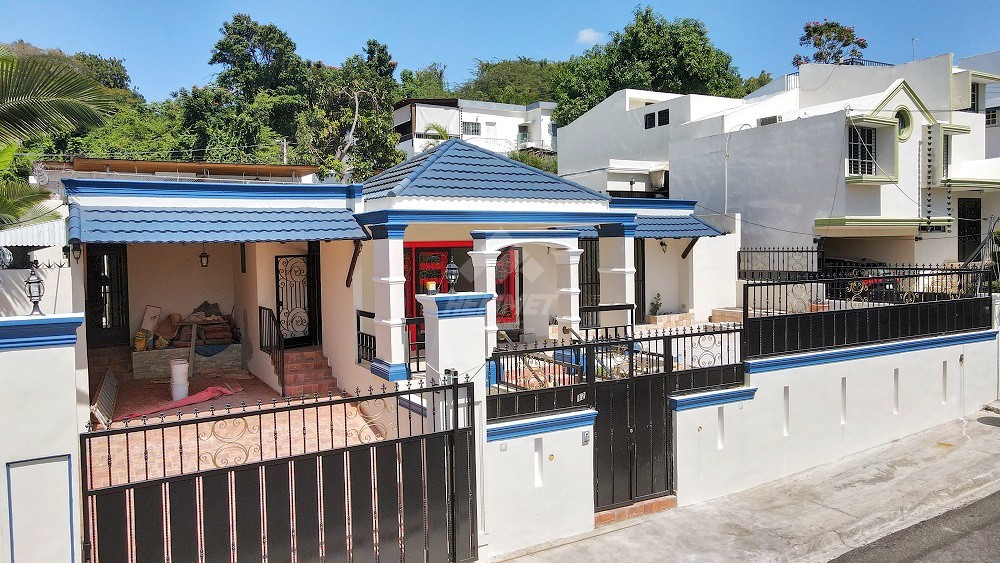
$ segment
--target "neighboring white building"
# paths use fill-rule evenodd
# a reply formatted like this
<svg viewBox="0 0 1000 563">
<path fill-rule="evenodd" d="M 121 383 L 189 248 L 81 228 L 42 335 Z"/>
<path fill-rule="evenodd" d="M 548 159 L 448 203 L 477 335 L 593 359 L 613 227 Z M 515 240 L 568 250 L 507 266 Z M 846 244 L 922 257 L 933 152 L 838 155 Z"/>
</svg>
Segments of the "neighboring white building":
<svg viewBox="0 0 1000 563">
<path fill-rule="evenodd" d="M 969 110 L 1000 76 L 956 67 L 950 54 L 899 65 L 804 65 L 798 74 L 782 77 L 744 99 L 621 90 L 560 130 L 559 173 L 592 188 L 610 191 L 658 191 L 669 197 L 698 200 L 700 213 L 742 213 L 745 246 L 808 246 L 821 239 L 830 256 L 860 256 L 894 262 L 940 262 L 966 259 L 987 232 L 980 220 L 1000 213 L 1000 159 L 986 159 L 985 115 Z"/>
<path fill-rule="evenodd" d="M 404 151 L 409 157 L 426 150 L 441 140 L 437 133 L 430 129 L 430 125 L 440 125 L 446 129 L 450 138 L 459 138 L 475 145 L 500 153 L 529 148 L 550 151 L 556 151 L 556 128 L 552 121 L 552 114 L 556 103 L 540 101 L 526 106 L 459 99 L 405 99 L 395 105 L 393 121 L 394 130 L 402 136 L 396 149 Z"/>
<path fill-rule="evenodd" d="M 1000 121 L 997 120 L 1000 113 L 1000 83 L 991 83 L 986 85 L 985 92 L 978 103 L 977 111 L 985 113 L 986 129 L 986 158 L 992 158 L 1000 157 Z M 1000 74 L 1000 50 L 961 59 L 957 63 L 959 67 L 993 74 Z"/>
</svg>

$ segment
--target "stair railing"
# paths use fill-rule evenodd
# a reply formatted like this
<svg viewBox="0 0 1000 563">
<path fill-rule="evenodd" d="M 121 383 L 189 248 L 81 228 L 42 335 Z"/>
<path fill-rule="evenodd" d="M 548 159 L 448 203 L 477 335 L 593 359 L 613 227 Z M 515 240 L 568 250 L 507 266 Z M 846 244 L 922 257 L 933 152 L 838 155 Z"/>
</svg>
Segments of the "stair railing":
<svg viewBox="0 0 1000 563">
<path fill-rule="evenodd" d="M 284 367 L 284 338 L 274 311 L 268 307 L 258 306 L 259 334 L 259 348 L 264 352 L 269 354 L 283 397 L 285 394 Z"/>
</svg>

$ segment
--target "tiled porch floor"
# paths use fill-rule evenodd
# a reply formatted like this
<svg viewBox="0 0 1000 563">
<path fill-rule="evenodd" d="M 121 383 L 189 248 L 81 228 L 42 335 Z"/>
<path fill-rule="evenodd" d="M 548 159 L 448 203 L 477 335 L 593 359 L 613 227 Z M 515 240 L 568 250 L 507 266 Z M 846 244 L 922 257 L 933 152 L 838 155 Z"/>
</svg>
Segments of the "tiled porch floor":
<svg viewBox="0 0 1000 563">
<path fill-rule="evenodd" d="M 189 412 L 196 407 L 201 412 L 207 413 L 211 404 L 218 410 L 222 410 L 227 403 L 237 407 L 244 401 L 249 406 L 255 406 L 258 400 L 265 404 L 270 404 L 273 399 L 282 400 L 281 395 L 255 377 L 248 376 L 247 372 L 240 370 L 219 370 L 210 374 L 199 375 L 189 380 L 189 394 L 193 395 L 211 386 L 243 387 L 243 390 L 232 395 L 219 397 L 208 402 L 184 407 L 183 412 Z M 171 402 L 171 387 L 169 381 L 146 379 L 120 381 L 118 398 L 115 407 L 114 418 L 119 418 L 129 414 L 147 410 L 160 405 L 165 405 Z M 176 418 L 175 410 L 167 413 Z"/>
</svg>

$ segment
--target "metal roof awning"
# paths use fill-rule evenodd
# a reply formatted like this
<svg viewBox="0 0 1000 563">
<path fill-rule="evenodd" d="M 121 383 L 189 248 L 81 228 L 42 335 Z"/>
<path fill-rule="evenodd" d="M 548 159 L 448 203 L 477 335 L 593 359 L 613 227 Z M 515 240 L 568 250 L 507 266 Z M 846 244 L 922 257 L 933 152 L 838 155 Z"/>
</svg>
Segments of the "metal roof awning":
<svg viewBox="0 0 1000 563">
<path fill-rule="evenodd" d="M 66 228 L 64 219 L 57 219 L 49 221 L 29 224 L 0 230 L 0 246 L 21 247 L 41 247 L 62 246 L 66 244 Z"/>
<path fill-rule="evenodd" d="M 327 240 L 351 240 L 368 238 L 365 232 L 358 224 L 349 210 L 342 208 L 215 208 L 135 207 L 88 205 L 72 203 L 69 212 L 69 242 L 98 243 L 175 243 L 198 242 L 273 242 Z"/>
<path fill-rule="evenodd" d="M 684 238 L 711 237 L 723 235 L 721 231 L 692 215 L 644 216 L 636 216 L 636 225 L 635 238 Z M 592 227 L 577 228 L 582 238 L 597 237 L 597 229 Z"/>
</svg>

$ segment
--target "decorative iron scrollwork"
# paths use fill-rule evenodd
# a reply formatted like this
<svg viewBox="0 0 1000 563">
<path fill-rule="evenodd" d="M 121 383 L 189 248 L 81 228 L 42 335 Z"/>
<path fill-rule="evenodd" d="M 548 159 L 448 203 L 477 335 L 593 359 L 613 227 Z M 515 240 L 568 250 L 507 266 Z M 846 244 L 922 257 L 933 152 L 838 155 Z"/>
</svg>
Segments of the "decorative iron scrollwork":
<svg viewBox="0 0 1000 563">
<path fill-rule="evenodd" d="M 199 429 L 198 438 L 203 442 L 222 442 L 220 446 L 213 451 L 208 451 L 200 453 L 200 462 L 210 462 L 214 468 L 222 468 L 247 463 L 255 453 L 258 458 L 262 455 L 258 443 L 242 444 L 243 437 L 255 436 L 259 434 L 260 430 L 259 424 L 251 424 L 246 417 L 217 420 L 211 423 L 206 432 Z"/>
</svg>

